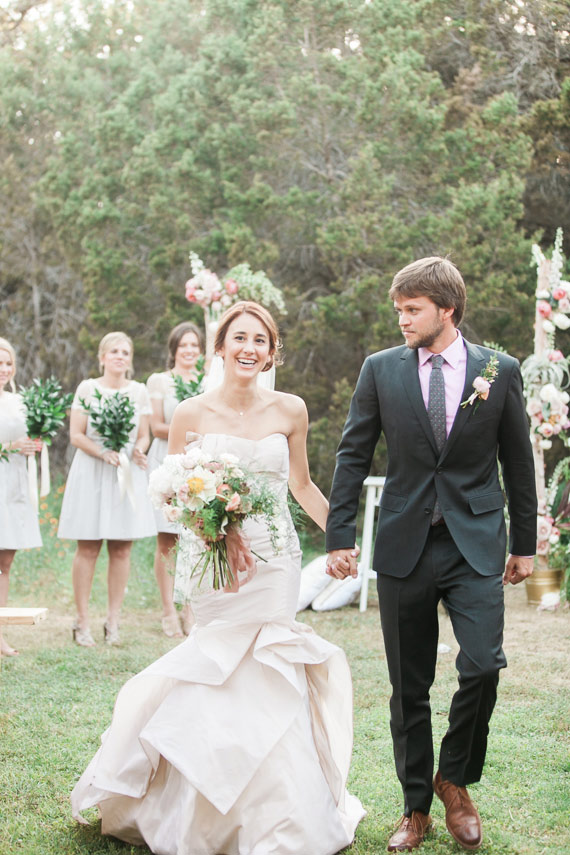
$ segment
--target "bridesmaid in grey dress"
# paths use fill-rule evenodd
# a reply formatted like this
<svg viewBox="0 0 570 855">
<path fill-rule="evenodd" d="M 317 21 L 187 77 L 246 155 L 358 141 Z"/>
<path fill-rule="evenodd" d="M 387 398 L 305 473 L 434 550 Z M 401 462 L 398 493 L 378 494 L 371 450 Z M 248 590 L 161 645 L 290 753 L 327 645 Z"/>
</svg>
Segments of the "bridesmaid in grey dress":
<svg viewBox="0 0 570 855">
<path fill-rule="evenodd" d="M 148 466 L 149 474 L 162 463 L 167 451 L 170 422 L 178 401 L 175 391 L 174 376 L 178 375 L 186 382 L 196 379 L 195 368 L 198 357 L 203 353 L 203 339 L 200 329 L 192 322 L 182 322 L 173 328 L 168 339 L 167 371 L 150 375 L 147 386 L 152 408 L 150 423 L 154 438 L 148 454 Z M 180 637 L 189 633 L 193 620 L 190 606 L 186 605 L 182 612 L 182 626 L 173 601 L 174 571 L 174 557 L 179 527 L 166 520 L 162 511 L 154 511 L 158 532 L 154 563 L 154 569 L 161 597 L 163 612 L 161 622 L 163 631 L 167 637 Z"/>
<path fill-rule="evenodd" d="M 146 453 L 150 438 L 149 430 L 150 404 L 145 385 L 131 380 L 133 348 L 131 339 L 124 332 L 111 332 L 100 341 L 98 356 L 102 377 L 83 381 L 77 389 L 71 411 L 70 428 L 70 442 L 77 449 L 68 475 L 58 530 L 59 538 L 77 540 L 77 549 L 73 561 L 72 574 L 77 616 L 73 628 L 73 638 L 78 645 L 91 647 L 95 644 L 89 628 L 88 605 L 96 564 L 103 540 L 107 541 L 108 558 L 108 610 L 103 629 L 106 644 L 119 644 L 119 616 L 130 570 L 130 554 L 133 540 L 155 535 L 156 529 L 153 511 L 147 494 Z M 128 396 L 135 406 L 135 422 L 125 451 L 130 460 L 129 468 L 134 506 L 127 492 L 121 490 L 118 479 L 119 453 L 105 448 L 81 402 L 90 403 L 96 390 L 106 397 L 119 392 Z"/>
<path fill-rule="evenodd" d="M 17 549 L 40 547 L 42 543 L 37 516 L 30 500 L 26 468 L 26 457 L 41 450 L 42 443 L 27 436 L 25 408 L 19 395 L 15 393 L 14 377 L 16 369 L 16 358 L 13 346 L 5 339 L 0 337 L 0 444 L 9 453 L 7 460 L 0 461 L 0 608 L 7 605 L 10 569 Z M 0 648 L 2 656 L 14 656 L 19 652 L 5 641 L 0 630 Z"/>
</svg>

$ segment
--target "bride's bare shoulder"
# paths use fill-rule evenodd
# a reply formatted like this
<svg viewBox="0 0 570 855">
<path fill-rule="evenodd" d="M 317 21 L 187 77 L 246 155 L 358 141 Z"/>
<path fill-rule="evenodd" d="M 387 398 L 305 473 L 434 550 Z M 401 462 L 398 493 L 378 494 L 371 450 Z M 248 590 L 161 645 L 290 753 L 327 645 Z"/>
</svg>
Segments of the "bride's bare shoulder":
<svg viewBox="0 0 570 855">
<path fill-rule="evenodd" d="M 208 392 L 186 399 L 176 406 L 176 412 L 179 417 L 190 416 L 195 413 L 203 413 L 214 409 L 214 392 Z"/>
<path fill-rule="evenodd" d="M 306 412 L 306 406 L 304 400 L 300 397 L 291 393 L 273 391 L 271 394 L 275 396 L 273 402 L 276 407 L 282 412 L 291 416 L 294 417 Z"/>
</svg>

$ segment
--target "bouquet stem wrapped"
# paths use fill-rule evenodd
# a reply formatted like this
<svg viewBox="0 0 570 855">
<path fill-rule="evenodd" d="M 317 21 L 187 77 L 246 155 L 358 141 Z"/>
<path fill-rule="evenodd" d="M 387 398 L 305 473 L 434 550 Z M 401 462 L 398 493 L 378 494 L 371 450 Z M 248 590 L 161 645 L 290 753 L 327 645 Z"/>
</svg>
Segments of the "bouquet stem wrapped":
<svg viewBox="0 0 570 855">
<path fill-rule="evenodd" d="M 61 386 L 55 377 L 51 377 L 45 380 L 35 378 L 29 388 L 20 387 L 20 392 L 26 411 L 27 433 L 30 438 L 42 440 L 42 448 L 40 454 L 40 498 L 48 495 L 51 489 L 49 455 L 48 448 L 53 438 L 63 423 L 72 401 L 72 394 L 63 394 Z M 39 507 L 37 482 L 38 472 L 36 453 L 27 457 L 28 483 L 30 497 L 37 513 Z"/>
</svg>

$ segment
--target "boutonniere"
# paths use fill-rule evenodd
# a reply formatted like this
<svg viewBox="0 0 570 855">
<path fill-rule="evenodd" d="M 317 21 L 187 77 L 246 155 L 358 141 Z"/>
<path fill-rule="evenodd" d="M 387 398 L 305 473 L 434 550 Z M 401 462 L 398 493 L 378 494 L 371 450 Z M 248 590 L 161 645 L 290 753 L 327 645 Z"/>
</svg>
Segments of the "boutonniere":
<svg viewBox="0 0 570 855">
<path fill-rule="evenodd" d="M 490 358 L 481 375 L 477 376 L 474 380 L 472 385 L 475 390 L 465 401 L 461 402 L 461 407 L 464 408 L 475 403 L 474 411 L 481 400 L 485 401 L 489 396 L 490 388 L 497 376 L 499 371 L 499 364 L 497 356 L 495 352 Z"/>
</svg>

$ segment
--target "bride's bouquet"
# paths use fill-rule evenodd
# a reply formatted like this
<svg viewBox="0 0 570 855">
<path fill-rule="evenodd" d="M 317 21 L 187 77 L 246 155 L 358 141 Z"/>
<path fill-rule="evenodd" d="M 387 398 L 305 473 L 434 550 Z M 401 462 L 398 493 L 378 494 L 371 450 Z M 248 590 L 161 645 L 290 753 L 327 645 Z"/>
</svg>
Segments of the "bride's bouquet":
<svg viewBox="0 0 570 855">
<path fill-rule="evenodd" d="M 93 399 L 90 403 L 80 397 L 80 403 L 85 413 L 90 417 L 92 426 L 101 439 L 104 449 L 117 452 L 119 456 L 119 464 L 117 470 L 117 475 L 121 497 L 127 494 L 134 509 L 136 505 L 130 467 L 130 462 L 125 449 L 130 439 L 130 435 L 135 426 L 135 405 L 127 395 L 119 391 L 105 397 L 98 389 L 93 392 Z"/>
<path fill-rule="evenodd" d="M 26 413 L 27 435 L 33 439 L 38 439 L 42 441 L 42 449 L 40 453 L 41 474 L 40 479 L 40 496 L 44 497 L 50 493 L 50 473 L 48 449 L 52 440 L 62 425 L 72 402 L 73 395 L 63 393 L 61 385 L 54 376 L 44 380 L 35 378 L 29 387 L 20 387 L 20 395 L 24 405 Z M 36 454 L 28 456 L 27 462 L 30 497 L 36 509 L 38 508 L 37 489 L 37 469 Z"/>
<path fill-rule="evenodd" d="M 193 533 L 203 544 L 203 551 L 191 573 L 200 573 L 199 584 L 207 571 L 211 571 L 213 589 L 228 588 L 236 581 L 228 560 L 226 536 L 232 527 L 240 527 L 244 520 L 253 516 L 263 517 L 268 525 L 272 543 L 276 549 L 279 533 L 277 522 L 278 508 L 276 498 L 261 478 L 240 468 L 238 457 L 228 453 L 220 454 L 216 459 L 198 447 L 181 454 L 167 456 L 161 466 L 151 473 L 149 491 L 153 505 L 162 511 L 169 522 L 178 522 Z"/>
</svg>

